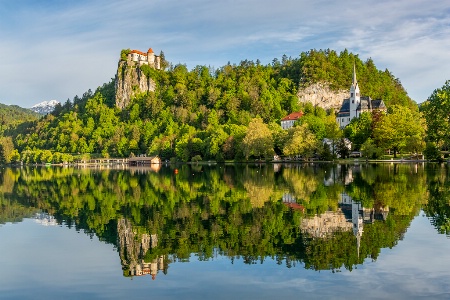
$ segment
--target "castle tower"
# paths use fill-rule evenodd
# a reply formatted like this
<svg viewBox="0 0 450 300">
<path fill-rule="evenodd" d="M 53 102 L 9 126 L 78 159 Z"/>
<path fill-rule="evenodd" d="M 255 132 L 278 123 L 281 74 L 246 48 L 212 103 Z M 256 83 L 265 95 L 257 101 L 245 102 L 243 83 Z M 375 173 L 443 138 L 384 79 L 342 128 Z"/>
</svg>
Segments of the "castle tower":
<svg viewBox="0 0 450 300">
<path fill-rule="evenodd" d="M 160 70 L 161 68 L 161 63 L 160 56 L 156 56 L 155 54 L 155 69 Z"/>
<path fill-rule="evenodd" d="M 155 55 L 152 49 L 153 48 L 149 48 L 147 54 L 147 60 L 149 65 L 153 67 L 155 66 Z"/>
<path fill-rule="evenodd" d="M 360 104 L 360 91 L 358 83 L 356 77 L 356 70 L 355 65 L 354 63 L 353 77 L 352 86 L 351 84 L 350 91 L 350 120 L 354 118 L 359 116 L 358 112 L 357 114 L 357 109 Z"/>
</svg>

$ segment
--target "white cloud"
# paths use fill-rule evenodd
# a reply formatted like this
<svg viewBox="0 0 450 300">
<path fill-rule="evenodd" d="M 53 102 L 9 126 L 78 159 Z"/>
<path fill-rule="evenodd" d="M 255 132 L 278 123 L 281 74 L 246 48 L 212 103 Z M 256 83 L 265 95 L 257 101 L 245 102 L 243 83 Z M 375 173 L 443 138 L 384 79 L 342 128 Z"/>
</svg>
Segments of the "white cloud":
<svg viewBox="0 0 450 300">
<path fill-rule="evenodd" d="M 238 1 L 234 0 L 219 1 L 192 0 L 181 3 L 177 1 L 102 1 L 82 1 L 56 5 L 44 5 L 39 2 L 22 6 L 18 3 L 0 4 L 0 28 L 2 32 L 0 47 L 3 53 L 8 53 L 4 59 L 0 76 L 0 102 L 30 106 L 38 102 L 56 98 L 61 101 L 82 93 L 89 88 L 94 89 L 114 76 L 117 61 L 121 48 L 145 49 L 152 46 L 156 52 L 163 50 L 167 58 L 174 63 L 186 63 L 190 68 L 198 64 L 220 67 L 227 62 L 239 63 L 243 59 L 260 60 L 266 63 L 285 54 L 296 57 L 300 52 L 312 49 L 328 48 L 340 51 L 346 48 L 366 59 L 371 57 L 380 69 L 387 68 L 400 79 L 412 98 L 421 102 L 436 88 L 441 87 L 448 76 L 449 64 L 449 9 L 444 2 L 415 0 L 387 1 L 306 1 L 284 0 L 277 1 L 257 0 Z"/>
</svg>

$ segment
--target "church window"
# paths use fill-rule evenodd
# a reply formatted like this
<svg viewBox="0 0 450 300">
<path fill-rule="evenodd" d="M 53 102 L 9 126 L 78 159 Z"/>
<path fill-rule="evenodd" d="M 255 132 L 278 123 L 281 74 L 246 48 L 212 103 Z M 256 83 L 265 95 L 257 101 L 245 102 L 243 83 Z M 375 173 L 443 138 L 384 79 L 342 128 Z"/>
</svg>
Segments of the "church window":
<svg viewBox="0 0 450 300">
<path fill-rule="evenodd" d="M 351 97 L 353 97 L 353 93 L 351 93 Z"/>
</svg>

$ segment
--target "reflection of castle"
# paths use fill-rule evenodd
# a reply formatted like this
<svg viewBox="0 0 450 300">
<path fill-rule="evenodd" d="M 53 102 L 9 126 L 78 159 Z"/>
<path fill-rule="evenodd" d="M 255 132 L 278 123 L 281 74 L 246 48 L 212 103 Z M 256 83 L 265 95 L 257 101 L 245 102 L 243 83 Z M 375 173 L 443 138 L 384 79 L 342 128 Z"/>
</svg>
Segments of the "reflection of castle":
<svg viewBox="0 0 450 300">
<path fill-rule="evenodd" d="M 150 235 L 146 233 L 140 234 L 136 233 L 133 229 L 131 222 L 126 219 L 120 219 L 117 226 L 118 232 L 118 242 L 121 261 L 125 276 L 136 276 L 151 275 L 154 280 L 160 270 L 167 272 L 167 267 L 165 263 L 165 258 L 162 254 L 155 257 L 149 258 L 145 257 L 149 250 L 156 247 L 158 242 L 157 234 L 152 234 Z"/>
</svg>

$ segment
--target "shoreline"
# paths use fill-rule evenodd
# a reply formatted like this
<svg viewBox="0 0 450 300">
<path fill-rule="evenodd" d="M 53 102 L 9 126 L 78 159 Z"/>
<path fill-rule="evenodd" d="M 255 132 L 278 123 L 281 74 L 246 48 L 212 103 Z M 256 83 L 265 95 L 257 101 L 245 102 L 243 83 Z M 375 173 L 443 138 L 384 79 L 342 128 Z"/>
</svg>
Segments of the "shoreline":
<svg viewBox="0 0 450 300">
<path fill-rule="evenodd" d="M 434 164 L 439 163 L 446 163 L 450 164 L 450 160 L 442 161 L 443 162 L 424 160 L 426 159 L 414 160 L 397 159 L 385 160 L 345 159 L 335 159 L 337 160 L 330 161 L 310 160 L 312 161 L 289 160 L 265 161 L 226 161 L 222 162 L 212 161 L 184 162 L 165 162 L 139 165 L 137 166 L 132 166 L 127 163 L 118 163 L 114 162 L 104 163 L 55 163 L 57 164 L 49 163 L 36 163 L 28 164 L 24 163 L 16 164 L 6 164 L 1 166 L 16 167 L 25 167 L 23 166 L 32 167 L 62 167 L 91 168 L 100 168 L 102 167 L 114 169 L 158 169 L 164 166 L 168 166 L 173 165 L 173 166 L 186 164 L 189 165 L 205 165 L 209 166 L 220 165 L 249 164 L 249 165 L 256 164 L 256 165 L 261 164 L 364 164 L 377 163 L 384 164 L 389 163 L 394 164 L 405 164 L 430 163 Z"/>
</svg>

